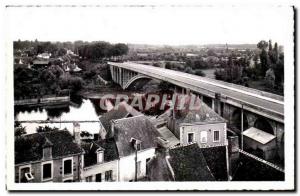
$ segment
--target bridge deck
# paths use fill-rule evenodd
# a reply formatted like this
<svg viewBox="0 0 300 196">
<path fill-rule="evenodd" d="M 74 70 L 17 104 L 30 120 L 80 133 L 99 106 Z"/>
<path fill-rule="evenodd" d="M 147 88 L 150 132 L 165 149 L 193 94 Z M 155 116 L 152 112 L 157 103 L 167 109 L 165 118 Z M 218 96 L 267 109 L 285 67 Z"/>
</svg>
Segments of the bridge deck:
<svg viewBox="0 0 300 196">
<path fill-rule="evenodd" d="M 229 83 L 219 81 L 181 72 L 162 68 L 155 67 L 147 65 L 132 63 L 133 62 L 117 63 L 109 62 L 109 64 L 115 66 L 130 70 L 136 72 L 155 78 L 173 83 L 176 81 L 177 83 L 181 83 L 185 86 L 189 85 L 203 89 L 213 92 L 217 92 L 222 94 L 222 96 L 228 97 L 246 104 L 259 108 L 266 110 L 284 117 L 284 104 L 283 97 L 264 92 L 242 87 L 238 87 L 238 85 L 233 85 Z"/>
</svg>

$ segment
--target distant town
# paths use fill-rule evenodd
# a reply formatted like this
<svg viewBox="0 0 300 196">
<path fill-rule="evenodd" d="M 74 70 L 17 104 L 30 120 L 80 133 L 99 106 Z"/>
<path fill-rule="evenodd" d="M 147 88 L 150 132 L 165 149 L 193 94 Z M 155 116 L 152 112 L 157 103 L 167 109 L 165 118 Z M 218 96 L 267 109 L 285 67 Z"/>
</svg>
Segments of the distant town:
<svg viewBox="0 0 300 196">
<path fill-rule="evenodd" d="M 284 162 L 284 57 L 283 46 L 275 40 L 260 40 L 252 44 L 239 44 L 181 45 L 177 46 L 117 43 L 111 43 L 103 41 L 48 42 L 35 40 L 31 41 L 18 40 L 13 42 L 14 62 L 14 89 L 15 183 L 48 182 L 102 182 L 173 181 L 285 181 Z"/>
</svg>

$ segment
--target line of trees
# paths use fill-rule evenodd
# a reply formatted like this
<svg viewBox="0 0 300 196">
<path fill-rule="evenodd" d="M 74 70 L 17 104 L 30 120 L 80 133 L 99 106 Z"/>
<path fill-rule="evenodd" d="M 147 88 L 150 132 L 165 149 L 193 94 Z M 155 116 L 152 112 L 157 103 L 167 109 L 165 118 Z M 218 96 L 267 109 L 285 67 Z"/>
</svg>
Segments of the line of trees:
<svg viewBox="0 0 300 196">
<path fill-rule="evenodd" d="M 77 76 L 74 76 L 68 73 L 64 73 L 61 67 L 57 65 L 53 65 L 49 68 L 37 70 L 25 68 L 18 68 L 14 70 L 14 93 L 15 99 L 21 99 L 34 98 L 41 97 L 45 95 L 51 95 L 55 94 L 66 95 L 70 92 L 71 93 L 75 93 L 83 88 L 84 82 L 82 78 Z"/>
<path fill-rule="evenodd" d="M 257 46 L 261 51 L 259 57 L 260 55 L 260 60 L 261 62 L 258 68 L 259 70 L 260 68 L 260 75 L 264 77 L 266 77 L 267 72 L 270 68 L 270 71 L 267 73 L 273 72 L 274 77 L 274 83 L 275 87 L 279 88 L 283 86 L 282 85 L 284 81 L 284 54 L 279 52 L 278 45 L 276 41 L 273 48 L 272 42 L 270 39 L 269 42 L 262 40 L 257 45 Z"/>
<path fill-rule="evenodd" d="M 44 52 L 48 52 L 55 56 L 62 56 L 67 53 L 66 48 L 79 53 L 79 55 L 86 59 L 90 59 L 109 58 L 115 56 L 119 56 L 127 54 L 129 49 L 127 45 L 122 43 L 112 44 L 108 42 L 101 41 L 89 42 L 78 41 L 72 42 L 48 42 L 50 41 L 45 42 L 37 41 L 39 40 L 31 41 L 26 40 L 24 41 L 18 40 L 13 43 L 14 51 L 21 50 L 28 50 L 29 56 L 33 56 Z"/>
<path fill-rule="evenodd" d="M 107 42 L 94 42 L 90 43 L 84 44 L 78 47 L 78 51 L 79 55 L 86 59 L 94 59 L 109 58 L 111 57 L 124 55 L 128 53 L 128 46 L 125 44 L 120 43 L 116 44 L 111 44 Z"/>
</svg>

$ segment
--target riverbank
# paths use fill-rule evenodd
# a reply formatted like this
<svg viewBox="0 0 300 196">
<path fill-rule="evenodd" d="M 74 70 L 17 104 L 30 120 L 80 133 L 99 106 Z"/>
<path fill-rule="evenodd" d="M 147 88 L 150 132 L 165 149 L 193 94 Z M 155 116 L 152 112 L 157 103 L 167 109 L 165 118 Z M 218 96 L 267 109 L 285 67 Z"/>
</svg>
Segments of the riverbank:
<svg viewBox="0 0 300 196">
<path fill-rule="evenodd" d="M 70 96 L 52 96 L 54 97 L 49 97 L 37 98 L 31 99 L 15 100 L 14 103 L 15 106 L 24 106 L 33 107 L 55 105 L 62 105 L 69 104 L 70 102 Z"/>
</svg>

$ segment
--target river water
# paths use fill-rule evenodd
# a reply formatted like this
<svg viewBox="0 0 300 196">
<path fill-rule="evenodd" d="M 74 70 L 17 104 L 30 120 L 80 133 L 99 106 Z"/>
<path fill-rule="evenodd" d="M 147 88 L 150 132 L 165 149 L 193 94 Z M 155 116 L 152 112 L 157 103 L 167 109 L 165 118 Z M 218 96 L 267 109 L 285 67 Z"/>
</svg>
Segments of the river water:
<svg viewBox="0 0 300 196">
<path fill-rule="evenodd" d="M 25 109 L 15 108 L 15 120 L 21 121 L 44 120 L 67 121 L 98 121 L 100 116 L 104 112 L 99 109 L 97 100 L 85 99 L 77 98 L 75 102 L 73 101 L 71 105 L 51 108 L 44 108 L 46 107 L 38 108 L 27 108 Z M 35 123 L 25 122 L 20 124 L 25 127 L 27 134 L 35 133 L 38 126 L 44 126 L 46 125 L 50 127 L 56 127 L 60 129 L 66 129 L 73 133 L 73 123 Z M 99 132 L 99 122 L 80 122 L 80 129 L 83 131 L 87 131 L 93 134 Z"/>
</svg>

